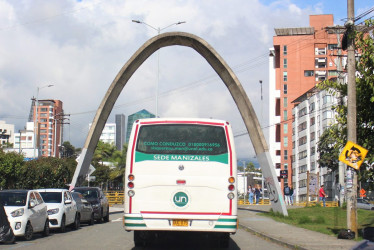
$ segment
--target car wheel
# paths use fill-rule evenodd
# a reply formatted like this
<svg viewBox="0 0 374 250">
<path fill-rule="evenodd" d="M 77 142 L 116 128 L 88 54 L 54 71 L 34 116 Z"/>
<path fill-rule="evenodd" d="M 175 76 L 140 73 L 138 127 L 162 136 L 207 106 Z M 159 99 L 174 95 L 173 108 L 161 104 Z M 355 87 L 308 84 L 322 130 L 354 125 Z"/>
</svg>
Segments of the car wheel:
<svg viewBox="0 0 374 250">
<path fill-rule="evenodd" d="M 43 232 L 43 236 L 45 236 L 45 237 L 50 235 L 50 233 L 49 220 L 47 219 L 45 223 L 44 229 Z"/>
<path fill-rule="evenodd" d="M 105 217 L 104 218 L 104 222 L 109 222 L 109 206 L 107 209 L 107 213 Z"/>
<path fill-rule="evenodd" d="M 58 230 L 62 233 L 65 233 L 66 232 L 66 228 L 65 215 L 63 215 L 61 222 L 60 230 Z"/>
<path fill-rule="evenodd" d="M 73 224 L 72 227 L 75 231 L 76 230 L 79 229 L 80 225 L 80 214 L 78 213 L 76 213 L 75 219 Z"/>
<path fill-rule="evenodd" d="M 33 235 L 33 228 L 30 222 L 28 222 L 25 229 L 25 233 L 24 236 L 25 240 L 29 241 L 30 240 L 32 239 Z"/>
<path fill-rule="evenodd" d="M 94 213 L 92 213 L 91 216 L 89 223 L 89 225 L 93 225 L 95 220 L 94 217 Z"/>
<path fill-rule="evenodd" d="M 103 221 L 103 209 L 101 209 L 100 215 L 97 221 L 98 223 L 102 223 Z"/>
</svg>

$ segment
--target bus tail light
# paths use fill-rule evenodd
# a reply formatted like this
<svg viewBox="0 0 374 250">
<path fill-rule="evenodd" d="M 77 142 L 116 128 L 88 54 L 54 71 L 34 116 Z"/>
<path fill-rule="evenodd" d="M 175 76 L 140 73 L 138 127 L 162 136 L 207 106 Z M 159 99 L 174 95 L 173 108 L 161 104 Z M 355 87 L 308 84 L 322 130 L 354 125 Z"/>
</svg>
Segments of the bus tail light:
<svg viewBox="0 0 374 250">
<path fill-rule="evenodd" d="M 133 190 L 129 190 L 128 192 L 128 196 L 131 197 L 133 197 L 135 195 L 135 191 Z"/>
<path fill-rule="evenodd" d="M 235 190 L 235 186 L 231 184 L 230 186 L 229 184 L 228 190 L 230 191 L 234 191 Z"/>
<path fill-rule="evenodd" d="M 231 176 L 232 177 L 229 177 L 228 181 L 230 182 L 228 183 L 232 183 L 230 184 L 235 183 L 235 178 Z"/>
<path fill-rule="evenodd" d="M 134 181 L 135 177 L 133 174 L 129 174 L 131 175 L 128 175 L 128 180 L 130 181 Z"/>
<path fill-rule="evenodd" d="M 235 194 L 230 192 L 227 196 L 230 200 L 234 199 L 235 195 Z"/>
<path fill-rule="evenodd" d="M 134 189 L 134 183 L 133 182 L 129 182 L 128 185 L 128 187 L 132 189 L 133 187 Z"/>
</svg>

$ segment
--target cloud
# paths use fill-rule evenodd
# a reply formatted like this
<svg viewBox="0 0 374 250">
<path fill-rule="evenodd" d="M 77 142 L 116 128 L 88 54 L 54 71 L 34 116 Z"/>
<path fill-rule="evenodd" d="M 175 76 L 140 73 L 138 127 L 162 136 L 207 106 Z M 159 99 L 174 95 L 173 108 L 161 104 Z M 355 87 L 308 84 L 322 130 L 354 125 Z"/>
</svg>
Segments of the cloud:
<svg viewBox="0 0 374 250">
<path fill-rule="evenodd" d="M 268 48 L 272 46 L 273 27 L 308 26 L 308 15 L 320 11 L 318 5 L 314 8 L 299 5 L 298 1 L 218 0 L 201 1 L 197 0 L 153 1 L 145 0 L 69 1 L 50 0 L 20 1 L 0 0 L 0 119 L 15 124 L 17 129 L 23 128 L 28 118 L 32 97 L 36 95 L 36 88 L 48 84 L 55 84 L 50 88 L 42 88 L 39 93 L 39 98 L 63 100 L 65 112 L 70 114 L 70 125 L 65 125 L 64 139 L 69 140 L 77 147 L 82 147 L 88 132 L 88 124 L 92 121 L 96 111 L 112 81 L 126 62 L 144 42 L 157 34 L 157 29 L 166 28 L 161 32 L 180 31 L 189 32 L 203 38 L 220 54 L 237 75 L 252 102 L 257 114 L 266 113 L 267 107 Z M 159 73 L 159 115 L 171 117 L 193 116 L 226 120 L 232 124 L 235 133 L 246 129 L 234 102 L 222 81 L 201 56 L 190 48 L 174 46 L 162 49 L 148 58 L 128 82 L 116 103 L 108 122 L 114 122 L 114 114 L 122 113 L 127 116 L 144 108 L 155 114 L 155 96 Z M 236 137 L 238 156 L 254 155 L 248 135 Z M 264 99 L 261 103 L 259 79 L 263 81 Z M 132 19 L 138 19 L 152 26 L 155 30 L 146 25 L 131 22 Z M 179 21 L 187 21 L 181 25 L 170 25 Z M 267 117 L 263 115 L 263 125 L 267 126 Z"/>
</svg>

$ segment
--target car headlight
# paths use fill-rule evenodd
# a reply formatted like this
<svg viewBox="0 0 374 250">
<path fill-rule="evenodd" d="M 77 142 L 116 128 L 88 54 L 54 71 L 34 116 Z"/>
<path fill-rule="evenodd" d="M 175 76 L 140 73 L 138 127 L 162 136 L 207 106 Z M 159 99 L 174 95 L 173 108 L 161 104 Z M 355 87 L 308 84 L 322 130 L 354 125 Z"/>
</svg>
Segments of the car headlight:
<svg viewBox="0 0 374 250">
<path fill-rule="evenodd" d="M 100 207 L 100 203 L 94 203 L 96 204 L 92 204 L 92 207 L 97 209 L 98 208 Z"/>
<path fill-rule="evenodd" d="M 47 211 L 48 215 L 58 214 L 57 213 L 59 212 L 59 208 L 54 208 L 56 209 L 51 209 Z"/>
<path fill-rule="evenodd" d="M 11 216 L 14 217 L 18 217 L 23 215 L 24 213 L 24 208 L 19 208 L 21 209 L 13 210 L 15 211 L 11 212 Z"/>
</svg>

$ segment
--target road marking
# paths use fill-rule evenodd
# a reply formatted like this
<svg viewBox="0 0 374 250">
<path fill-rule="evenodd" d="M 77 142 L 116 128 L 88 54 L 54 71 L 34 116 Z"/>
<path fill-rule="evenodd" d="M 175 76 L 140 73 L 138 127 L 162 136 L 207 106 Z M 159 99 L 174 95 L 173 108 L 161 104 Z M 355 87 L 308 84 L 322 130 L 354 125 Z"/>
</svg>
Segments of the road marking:
<svg viewBox="0 0 374 250">
<path fill-rule="evenodd" d="M 120 218 L 113 220 L 110 221 L 112 222 L 122 222 L 122 218 L 120 216 Z"/>
</svg>

